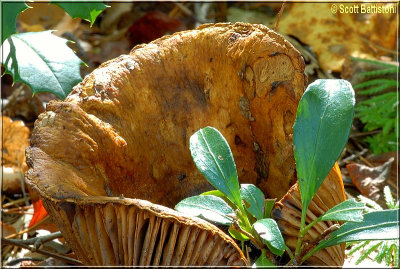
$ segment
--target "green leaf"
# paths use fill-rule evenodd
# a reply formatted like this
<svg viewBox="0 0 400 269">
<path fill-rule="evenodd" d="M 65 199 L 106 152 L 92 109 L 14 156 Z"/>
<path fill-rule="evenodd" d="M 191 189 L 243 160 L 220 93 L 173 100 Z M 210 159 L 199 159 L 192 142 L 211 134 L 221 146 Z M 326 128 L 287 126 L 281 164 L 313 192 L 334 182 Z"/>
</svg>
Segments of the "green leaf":
<svg viewBox="0 0 400 269">
<path fill-rule="evenodd" d="M 264 218 L 270 218 L 271 214 L 271 213 L 276 202 L 276 198 L 274 199 L 266 199 L 264 205 Z"/>
<path fill-rule="evenodd" d="M 387 240 L 386 242 L 384 242 L 377 255 L 375 258 L 375 262 L 376 261 L 379 263 L 381 263 L 385 255 L 389 251 L 389 245 Z"/>
<path fill-rule="evenodd" d="M 264 211 L 264 203 L 265 197 L 262 191 L 254 185 L 252 184 L 241 184 L 240 194 L 242 199 L 250 206 L 247 209 L 250 213 L 252 215 L 257 219 L 263 219 Z"/>
<path fill-rule="evenodd" d="M 11 74 L 15 82 L 23 82 L 30 86 L 34 93 L 43 92 L 49 92 L 54 94 L 64 100 L 74 86 L 82 80 L 80 73 L 80 65 L 83 63 L 66 44 L 67 40 L 63 39 L 51 34 L 51 30 L 42 32 L 33 32 L 17 34 L 13 35 L 4 42 L 2 47 L 4 56 L 2 62 L 5 67 L 7 73 Z"/>
<path fill-rule="evenodd" d="M 395 209 L 395 204 L 394 199 L 392 195 L 391 191 L 388 185 L 387 184 L 384 188 L 384 196 L 387 206 L 391 209 Z"/>
<path fill-rule="evenodd" d="M 366 205 L 365 210 L 368 211 L 372 211 L 368 209 L 370 208 L 369 207 L 373 210 L 383 210 L 383 208 L 378 204 L 374 201 L 364 196 L 360 195 L 357 198 L 363 203 Z"/>
<path fill-rule="evenodd" d="M 231 236 L 235 239 L 241 241 L 248 241 L 249 239 L 248 237 L 232 228 L 233 227 L 229 227 L 228 231 Z"/>
<path fill-rule="evenodd" d="M 264 249 L 263 248 L 262 253 L 258 259 L 255 262 L 252 267 L 253 268 L 265 267 L 269 267 L 276 268 L 276 267 L 266 256 L 266 250 Z"/>
<path fill-rule="evenodd" d="M 294 152 L 304 214 L 311 200 L 336 161 L 340 155 L 347 141 L 349 134 L 354 112 L 354 102 L 355 104 L 354 92 L 350 83 L 345 80 L 327 79 L 320 79 L 309 85 L 302 97 L 299 104 L 295 123 L 293 127 L 293 136 Z"/>
<path fill-rule="evenodd" d="M 71 17 L 72 18 L 81 18 L 90 22 L 91 27 L 95 21 L 97 17 L 104 9 L 108 7 L 104 3 L 100 2 L 86 2 L 88 3 L 80 2 L 76 2 L 72 1 L 68 3 L 69 2 L 62 2 L 50 1 L 53 3 L 57 5 L 66 11 Z"/>
<path fill-rule="evenodd" d="M 326 221 L 330 220 L 335 221 L 346 221 L 359 222 L 363 220 L 363 216 L 362 214 L 364 210 L 365 205 L 364 204 L 360 202 L 356 202 L 356 200 L 354 199 L 349 199 L 337 205 L 330 209 L 321 216 L 321 221 Z"/>
<path fill-rule="evenodd" d="M 360 256 L 355 263 L 357 265 L 367 258 L 372 252 L 379 248 L 379 246 L 384 242 L 382 241 L 380 242 L 375 242 L 375 244 L 370 245 Z"/>
<path fill-rule="evenodd" d="M 25 10 L 29 8 L 29 6 L 24 2 L 5 2 L 3 3 L 2 4 L 2 31 L 1 44 L 10 36 L 15 33 L 16 33 L 16 23 L 18 15 Z"/>
<path fill-rule="evenodd" d="M 253 227 L 256 232 L 260 237 L 262 239 L 263 243 L 267 245 L 267 246 L 273 254 L 280 256 L 284 253 L 285 249 L 285 244 L 281 233 L 275 220 L 268 218 L 260 220 L 254 223 Z"/>
<path fill-rule="evenodd" d="M 191 136 L 190 141 L 190 148 L 191 154 L 196 165 L 200 172 L 205 176 L 209 183 L 226 195 L 239 209 L 243 208 L 241 201 L 239 189 L 239 185 L 236 167 L 232 153 L 226 140 L 218 130 L 212 127 L 207 127 L 201 129 Z"/>
<path fill-rule="evenodd" d="M 364 214 L 364 218 L 362 222 L 347 222 L 344 224 L 337 230 L 330 234 L 329 238 L 324 240 L 319 244 L 304 257 L 303 261 L 312 256 L 316 251 L 335 245 L 346 242 L 366 240 L 384 240 L 399 239 L 399 209 L 391 210 L 374 211 Z"/>
<path fill-rule="evenodd" d="M 213 190 L 205 192 L 204 192 L 199 195 L 212 195 L 220 198 L 224 200 L 231 208 L 236 209 L 237 207 L 236 205 L 229 200 L 227 196 L 220 191 L 218 190 Z"/>
<path fill-rule="evenodd" d="M 233 221 L 233 217 L 235 214 L 232 208 L 224 201 L 220 198 L 215 196 L 200 196 L 195 196 L 184 199 L 175 206 L 175 210 L 186 214 L 192 216 L 199 217 L 218 224 L 226 225 L 230 225 Z"/>
</svg>

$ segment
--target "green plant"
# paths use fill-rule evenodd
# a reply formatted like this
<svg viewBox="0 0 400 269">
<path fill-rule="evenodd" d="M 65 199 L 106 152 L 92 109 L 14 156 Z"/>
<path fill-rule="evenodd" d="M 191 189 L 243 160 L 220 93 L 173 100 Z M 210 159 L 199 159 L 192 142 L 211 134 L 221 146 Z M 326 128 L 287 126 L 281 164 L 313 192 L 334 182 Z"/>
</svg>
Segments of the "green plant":
<svg viewBox="0 0 400 269">
<path fill-rule="evenodd" d="M 376 256 L 371 260 L 373 260 L 380 264 L 385 260 L 386 267 L 390 265 L 396 268 L 400 267 L 399 266 L 399 240 L 375 241 L 368 240 L 364 241 L 347 243 L 347 247 L 352 246 L 352 248 L 348 251 L 347 255 L 355 255 L 358 251 L 359 256 L 356 262 L 356 266 L 368 257 L 370 257 L 373 252 L 376 252 Z M 366 204 L 365 211 L 368 212 L 380 211 L 384 209 L 380 205 L 366 197 L 361 195 L 357 197 L 360 201 Z M 395 203 L 394 199 L 388 186 L 384 186 L 384 195 L 386 203 L 388 209 L 394 210 L 399 209 L 399 200 Z"/>
<path fill-rule="evenodd" d="M 274 255 L 280 256 L 286 251 L 291 259 L 290 264 L 301 264 L 319 250 L 327 247 L 345 242 L 357 240 L 368 240 L 374 238 L 392 239 L 399 223 L 397 216 L 398 211 L 385 210 L 367 213 L 363 217 L 364 204 L 351 199 L 344 202 L 332 208 L 311 223 L 306 224 L 304 217 L 309 203 L 341 152 L 347 140 L 353 115 L 354 99 L 354 94 L 350 84 L 346 81 L 340 80 L 319 80 L 308 86 L 300 102 L 295 124 L 293 128 L 294 136 L 294 149 L 302 202 L 302 218 L 297 248 L 294 254 L 285 244 L 282 235 L 275 221 L 270 218 L 270 213 L 275 201 L 264 197 L 262 191 L 252 184 L 239 184 L 236 168 L 232 153 L 226 140 L 214 127 L 206 127 L 196 132 L 190 139 L 190 150 L 194 161 L 199 170 L 205 177 L 217 190 L 210 191 L 197 196 L 186 198 L 176 205 L 175 209 L 188 215 L 200 217 L 220 225 L 228 225 L 230 234 L 234 238 L 243 242 L 250 240 L 252 244 L 261 250 L 261 255 L 255 262 L 256 266 L 275 265 Z M 346 222 L 340 228 L 325 236 L 311 248 L 303 243 L 303 237 L 312 226 L 321 221 L 333 220 Z"/>
<path fill-rule="evenodd" d="M 365 62 L 383 67 L 382 69 L 373 70 L 360 73 L 361 76 L 368 77 L 376 77 L 354 86 L 354 89 L 358 90 L 357 94 L 361 96 L 365 95 L 372 96 L 369 99 L 358 102 L 355 108 L 356 116 L 365 124 L 364 129 L 366 132 L 379 130 L 378 133 L 367 137 L 365 140 L 369 145 L 374 154 L 380 154 L 385 152 L 396 151 L 398 146 L 396 136 L 398 132 L 398 118 L 397 120 L 399 102 L 397 96 L 397 92 L 389 89 L 398 89 L 398 83 L 396 79 L 385 78 L 381 76 L 395 74 L 399 73 L 399 67 L 392 64 L 371 60 L 356 58 L 350 58 L 354 61 L 360 61 Z"/>
<path fill-rule="evenodd" d="M 14 82 L 23 82 L 31 87 L 33 93 L 44 92 L 49 92 L 54 94 L 61 99 L 65 99 L 72 89 L 72 87 L 82 80 L 80 73 L 80 67 L 83 63 L 67 45 L 68 41 L 53 35 L 51 31 L 20 33 L 16 33 L 16 22 L 18 15 L 30 7 L 24 2 L 6 2 L 2 4 L 2 32 L 1 36 L 2 52 L 2 63 L 5 68 L 5 73 L 9 73 L 13 76 Z M 97 17 L 107 6 L 100 2 L 82 3 L 69 3 L 57 2 L 51 1 L 55 4 L 62 8 L 73 18 L 79 17 L 89 21 L 92 25 Z"/>
</svg>

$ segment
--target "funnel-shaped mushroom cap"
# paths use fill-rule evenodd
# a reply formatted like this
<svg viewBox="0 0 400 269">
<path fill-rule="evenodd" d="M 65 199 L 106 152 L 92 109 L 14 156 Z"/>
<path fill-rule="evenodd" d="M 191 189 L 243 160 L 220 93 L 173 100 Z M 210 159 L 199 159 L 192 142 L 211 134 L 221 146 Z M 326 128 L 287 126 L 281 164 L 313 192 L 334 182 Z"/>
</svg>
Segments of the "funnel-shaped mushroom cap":
<svg viewBox="0 0 400 269">
<path fill-rule="evenodd" d="M 300 227 L 301 215 L 301 208 L 302 208 L 300 192 L 297 182 L 280 201 L 276 204 L 271 216 L 276 220 L 282 233 L 285 237 L 287 246 L 294 251 L 296 247 L 297 239 Z M 306 224 L 310 223 L 334 206 L 346 200 L 340 169 L 336 163 L 318 190 L 311 202 L 307 210 Z M 344 262 L 344 256 L 345 244 L 341 244 L 318 251 L 312 257 L 307 260 L 307 264 L 312 265 L 342 266 Z M 334 221 L 328 221 L 324 222 L 319 222 L 309 230 L 304 239 L 306 241 L 311 241 L 319 238 L 323 233 L 327 229 L 334 224 L 339 223 Z"/>
<path fill-rule="evenodd" d="M 201 219 L 193 217 L 189 218 L 171 209 L 142 200 L 111 197 L 89 197 L 81 201 L 72 203 L 66 201 L 55 203 L 45 198 L 43 201 L 56 223 L 61 225 L 63 234 L 78 256 L 85 264 L 100 265 L 112 265 L 167 266 L 179 265 L 183 266 L 194 265 L 198 266 L 213 265 L 243 266 L 247 262 L 240 250 L 231 238 L 213 225 Z"/>
<path fill-rule="evenodd" d="M 270 197 L 282 197 L 295 181 L 295 167 L 292 149 L 292 130 L 298 103 L 305 87 L 304 62 L 297 50 L 279 35 L 264 26 L 237 23 L 227 24 L 204 25 L 196 30 L 182 32 L 161 38 L 149 44 L 136 46 L 129 55 L 124 55 L 103 64 L 76 86 L 64 102 L 55 101 L 48 104 L 46 113 L 40 115 L 35 125 L 27 155 L 29 170 L 26 178 L 40 193 L 51 214 L 56 214 L 60 228 L 68 238 L 78 238 L 79 234 L 71 230 L 77 217 L 82 215 L 81 205 L 101 204 L 107 196 L 137 198 L 172 207 L 182 199 L 213 188 L 194 166 L 189 150 L 189 138 L 197 130 L 206 126 L 214 126 L 224 135 L 232 149 L 241 181 L 258 185 Z M 64 200 L 79 207 L 68 206 L 68 210 L 59 206 Z M 72 244 L 77 254 L 86 247 Z"/>
</svg>

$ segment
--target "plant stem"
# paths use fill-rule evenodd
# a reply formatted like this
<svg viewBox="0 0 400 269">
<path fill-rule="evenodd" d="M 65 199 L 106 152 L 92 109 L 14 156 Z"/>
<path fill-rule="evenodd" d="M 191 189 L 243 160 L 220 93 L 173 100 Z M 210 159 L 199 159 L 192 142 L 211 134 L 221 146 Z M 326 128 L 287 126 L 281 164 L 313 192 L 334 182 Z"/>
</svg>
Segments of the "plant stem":
<svg viewBox="0 0 400 269">
<path fill-rule="evenodd" d="M 302 209 L 301 223 L 300 226 L 299 234 L 298 238 L 295 252 L 295 256 L 298 256 L 300 253 L 302 243 L 304 236 L 305 221 L 307 208 L 303 206 Z"/>
<path fill-rule="evenodd" d="M 232 228 L 248 237 L 252 242 L 255 246 L 261 250 L 264 249 L 264 245 L 256 239 L 254 237 L 252 234 L 242 229 L 238 223 L 234 222 L 232 224 Z"/>
<path fill-rule="evenodd" d="M 291 260 L 294 260 L 295 258 L 295 256 L 294 256 L 292 251 L 288 248 L 286 244 L 285 245 L 285 249 L 287 252 Z"/>
<path fill-rule="evenodd" d="M 250 232 L 252 228 L 252 226 L 250 222 L 247 214 L 242 204 L 241 208 L 238 204 L 238 207 L 240 214 L 238 214 L 238 216 L 242 221 L 245 225 L 246 230 L 248 230 Z"/>
<path fill-rule="evenodd" d="M 314 226 L 317 222 L 321 221 L 321 217 L 320 217 L 316 219 L 304 228 L 303 232 L 303 236 L 305 236 L 306 233 L 307 235 L 308 230 Z"/>
</svg>

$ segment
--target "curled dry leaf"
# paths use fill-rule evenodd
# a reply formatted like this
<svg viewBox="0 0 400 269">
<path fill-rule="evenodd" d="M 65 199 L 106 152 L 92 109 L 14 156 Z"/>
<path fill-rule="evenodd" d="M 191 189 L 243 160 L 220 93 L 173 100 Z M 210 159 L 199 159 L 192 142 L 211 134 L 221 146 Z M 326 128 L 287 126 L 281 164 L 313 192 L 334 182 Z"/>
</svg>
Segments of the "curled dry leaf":
<svg viewBox="0 0 400 269">
<path fill-rule="evenodd" d="M 12 121 L 8 116 L 2 116 L 1 125 L 2 135 L 1 139 L 2 159 L 2 191 L 9 193 L 21 193 L 21 183 L 24 179 L 23 175 L 27 170 L 28 168 L 25 161 L 25 148 L 29 146 L 28 137 L 29 139 L 29 130 L 22 121 Z"/>
<path fill-rule="evenodd" d="M 146 210 L 141 201 L 128 199 L 121 206 L 118 199 L 106 196 L 137 198 L 172 207 L 185 197 L 192 196 L 211 189 L 210 185 L 195 167 L 189 152 L 189 138 L 197 130 L 208 125 L 218 128 L 231 145 L 238 169 L 239 178 L 244 182 L 257 184 L 269 196 L 281 198 L 294 182 L 295 166 L 293 157 L 291 131 L 298 103 L 306 83 L 303 58 L 293 47 L 279 35 L 263 26 L 239 23 L 227 24 L 203 25 L 196 30 L 183 32 L 161 38 L 149 44 L 136 46 L 129 55 L 124 55 L 103 64 L 74 89 L 64 102 L 56 101 L 50 102 L 45 113 L 41 114 L 36 122 L 27 156 L 29 167 L 27 179 L 39 192 L 46 208 L 77 255 L 87 264 L 172 264 L 246 264 L 245 258 L 235 243 L 212 225 L 191 224 L 192 218 L 176 217 L 173 212 L 161 207 L 159 213 Z M 150 244 L 153 233 L 159 231 L 147 229 L 151 223 L 168 223 L 174 218 L 173 231 L 161 230 L 160 239 L 164 233 L 169 234 L 168 244 L 158 243 L 162 257 L 147 257 L 136 244 Z M 197 261 L 181 259 L 182 246 L 190 247 L 194 239 L 187 233 L 200 226 L 196 240 L 207 240 L 204 251 L 192 251 L 202 256 Z M 127 225 L 127 221 L 135 221 L 142 226 Z M 217 251 L 228 246 L 234 251 Z M 105 223 L 95 224 L 103 215 Z M 134 216 L 128 218 L 130 207 Z M 183 240 L 176 239 L 181 232 Z M 148 212 L 144 218 L 140 212 Z M 144 219 L 153 219 L 146 224 Z"/>
<path fill-rule="evenodd" d="M 383 192 L 384 186 L 388 184 L 387 181 L 389 177 L 391 170 L 392 165 L 394 161 L 393 157 L 383 164 L 383 165 L 375 167 L 369 167 L 361 164 L 353 163 L 346 166 L 349 172 L 351 178 L 354 184 L 360 192 L 363 195 L 377 202 L 384 207 L 385 203 Z"/>
<path fill-rule="evenodd" d="M 285 15 L 281 20 L 279 26 L 279 31 L 294 36 L 303 42 L 311 46 L 318 56 L 320 65 L 324 70 L 341 71 L 343 63 L 350 56 L 366 58 L 376 58 L 387 53 L 385 50 L 395 50 L 396 46 L 397 20 L 397 13 L 361 13 L 361 6 L 372 6 L 389 7 L 396 8 L 396 3 L 377 4 L 375 3 L 312 3 L 293 3 L 287 5 Z M 340 13 L 340 8 L 350 8 L 358 5 L 360 12 L 356 13 L 345 12 Z M 377 46 L 385 48 L 382 50 Z"/>
<path fill-rule="evenodd" d="M 281 200 L 277 202 L 272 212 L 272 216 L 277 222 L 285 238 L 286 245 L 294 251 L 296 247 L 300 226 L 301 216 L 301 208 L 302 208 L 300 192 L 297 182 Z M 310 223 L 331 208 L 340 203 L 346 200 L 340 169 L 336 163 L 318 190 L 311 202 L 307 210 L 306 224 Z M 344 262 L 344 256 L 345 244 L 341 244 L 318 251 L 310 258 L 305 262 L 309 265 L 342 266 Z M 319 237 L 326 229 L 339 222 L 333 221 L 319 222 L 309 230 L 305 237 L 305 241 L 311 242 Z"/>
</svg>

